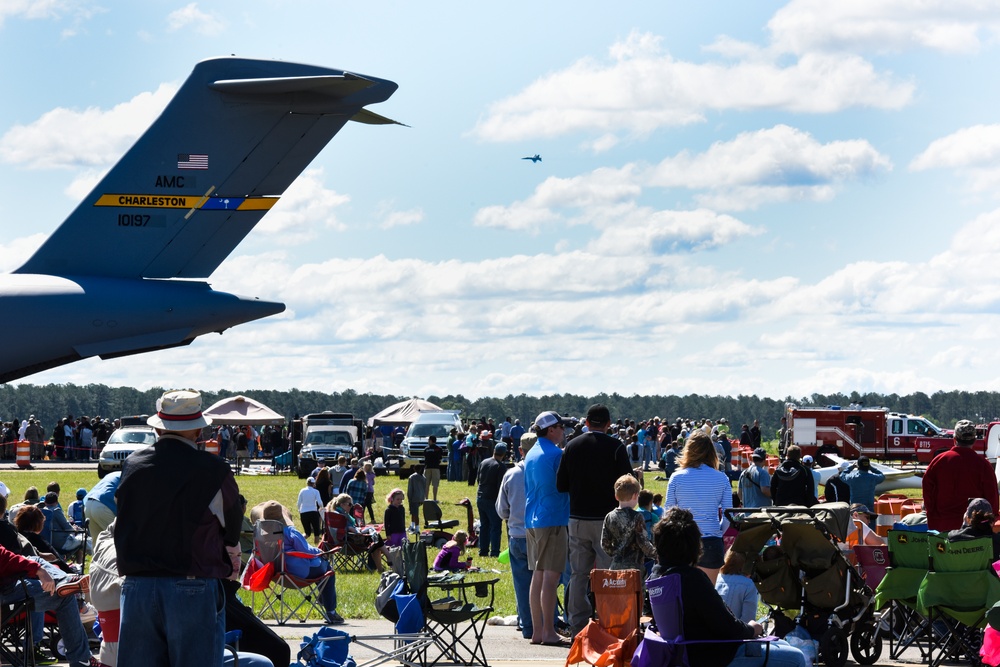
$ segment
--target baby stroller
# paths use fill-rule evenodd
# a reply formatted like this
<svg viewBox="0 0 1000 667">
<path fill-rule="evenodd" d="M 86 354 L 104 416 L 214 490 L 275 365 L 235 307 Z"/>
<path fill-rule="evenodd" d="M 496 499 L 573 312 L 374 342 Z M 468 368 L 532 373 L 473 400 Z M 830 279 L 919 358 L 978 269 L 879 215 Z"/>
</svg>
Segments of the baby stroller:
<svg viewBox="0 0 1000 667">
<path fill-rule="evenodd" d="M 773 507 L 754 509 L 726 510 L 726 516 L 739 532 L 731 548 L 746 558 L 746 574 L 754 581 L 763 603 L 770 608 L 768 620 L 773 622 L 771 633 L 779 637 L 803 635 L 802 628 L 812 640 L 818 640 L 818 658 L 829 667 L 842 667 L 848 658 L 848 645 L 858 664 L 871 665 L 877 661 L 882 651 L 882 641 L 875 612 L 873 592 L 840 546 L 846 539 L 851 517 L 847 503 L 828 503 L 811 507 Z"/>
</svg>

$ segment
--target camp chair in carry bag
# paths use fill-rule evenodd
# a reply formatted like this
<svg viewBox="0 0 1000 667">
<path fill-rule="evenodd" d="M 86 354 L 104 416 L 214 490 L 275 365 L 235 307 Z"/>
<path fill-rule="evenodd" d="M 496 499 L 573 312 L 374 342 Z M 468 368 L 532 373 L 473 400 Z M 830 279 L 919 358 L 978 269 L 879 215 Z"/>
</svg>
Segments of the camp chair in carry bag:
<svg viewBox="0 0 1000 667">
<path fill-rule="evenodd" d="M 992 538 L 988 536 L 972 540 L 950 542 L 946 536 L 931 534 L 928 538 L 929 570 L 921 583 L 918 594 L 918 607 L 930 618 L 932 631 L 939 637 L 933 646 L 930 657 L 930 665 L 934 667 L 946 661 L 967 659 L 978 662 L 987 611 L 1000 600 L 1000 580 L 991 566 L 993 553 Z"/>
<path fill-rule="evenodd" d="M 405 576 L 410 592 L 415 595 L 424 616 L 424 631 L 433 637 L 433 647 L 429 647 L 424 663 L 425 667 L 429 667 L 440 662 L 489 667 L 482 641 L 487 621 L 492 612 L 497 578 L 466 580 L 466 573 L 428 573 L 426 545 L 421 541 L 403 543 Z"/>
<path fill-rule="evenodd" d="M 566 661 L 567 665 L 582 662 L 599 667 L 626 667 L 639 641 L 639 624 L 643 595 L 642 573 L 637 570 L 615 570 L 593 569 L 590 574 L 590 585 L 595 617 L 575 636 Z"/>
</svg>

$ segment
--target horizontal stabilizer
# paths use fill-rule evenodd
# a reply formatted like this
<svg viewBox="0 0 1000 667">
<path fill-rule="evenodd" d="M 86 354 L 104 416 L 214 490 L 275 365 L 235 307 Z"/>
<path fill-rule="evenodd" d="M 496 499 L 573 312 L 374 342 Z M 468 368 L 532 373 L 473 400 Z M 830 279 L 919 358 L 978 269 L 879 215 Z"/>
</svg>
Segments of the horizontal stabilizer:
<svg viewBox="0 0 1000 667">
<path fill-rule="evenodd" d="M 340 75 L 272 78 L 223 80 L 209 84 L 209 88 L 227 93 L 255 95 L 284 95 L 296 93 L 314 93 L 335 98 L 343 98 L 375 85 L 375 81 L 346 74 Z"/>
<path fill-rule="evenodd" d="M 349 120 L 365 124 L 378 125 L 387 125 L 391 124 L 400 125 L 404 127 L 409 127 L 408 125 L 377 114 L 366 109 L 362 109 Z"/>
</svg>

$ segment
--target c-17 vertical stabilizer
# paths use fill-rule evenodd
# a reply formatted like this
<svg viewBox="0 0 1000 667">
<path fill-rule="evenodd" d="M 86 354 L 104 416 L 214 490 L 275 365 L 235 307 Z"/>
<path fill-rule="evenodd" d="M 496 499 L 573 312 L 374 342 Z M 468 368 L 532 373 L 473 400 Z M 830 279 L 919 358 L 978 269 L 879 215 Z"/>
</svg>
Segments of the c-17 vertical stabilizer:
<svg viewBox="0 0 1000 667">
<path fill-rule="evenodd" d="M 188 344 L 197 336 L 284 311 L 284 305 L 212 291 L 207 283 L 185 279 L 207 279 L 348 120 L 371 124 L 396 123 L 363 108 L 387 100 L 398 87 L 393 82 L 343 71 L 301 64 L 237 58 L 219 58 L 200 62 L 157 120 L 23 266 L 0 280 L 0 304 L 18 315 L 20 327 L 0 333 L 0 383 L 86 357 L 107 358 Z"/>
</svg>

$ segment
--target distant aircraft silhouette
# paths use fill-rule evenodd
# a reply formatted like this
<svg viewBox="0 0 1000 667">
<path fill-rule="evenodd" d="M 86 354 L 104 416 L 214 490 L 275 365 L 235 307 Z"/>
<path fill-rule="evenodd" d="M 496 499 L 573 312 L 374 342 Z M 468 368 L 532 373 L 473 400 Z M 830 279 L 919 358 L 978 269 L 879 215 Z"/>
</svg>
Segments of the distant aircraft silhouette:
<svg viewBox="0 0 1000 667">
<path fill-rule="evenodd" d="M 543 160 L 539 154 L 535 154 L 534 156 L 526 157 L 521 158 L 524 160 L 530 160 L 534 163 L 536 163 Z"/>
<path fill-rule="evenodd" d="M 0 329 L 0 384 L 87 357 L 111 358 L 186 345 L 201 336 L 284 311 L 284 304 L 214 291 L 206 280 L 273 205 L 286 189 L 348 121 L 379 125 L 397 123 L 364 107 L 387 100 L 398 87 L 394 82 L 340 70 L 288 62 L 216 57 L 199 63 L 161 115 L 23 266 L 0 278 L 0 312 L 18 312 L 18 324 Z"/>
</svg>

